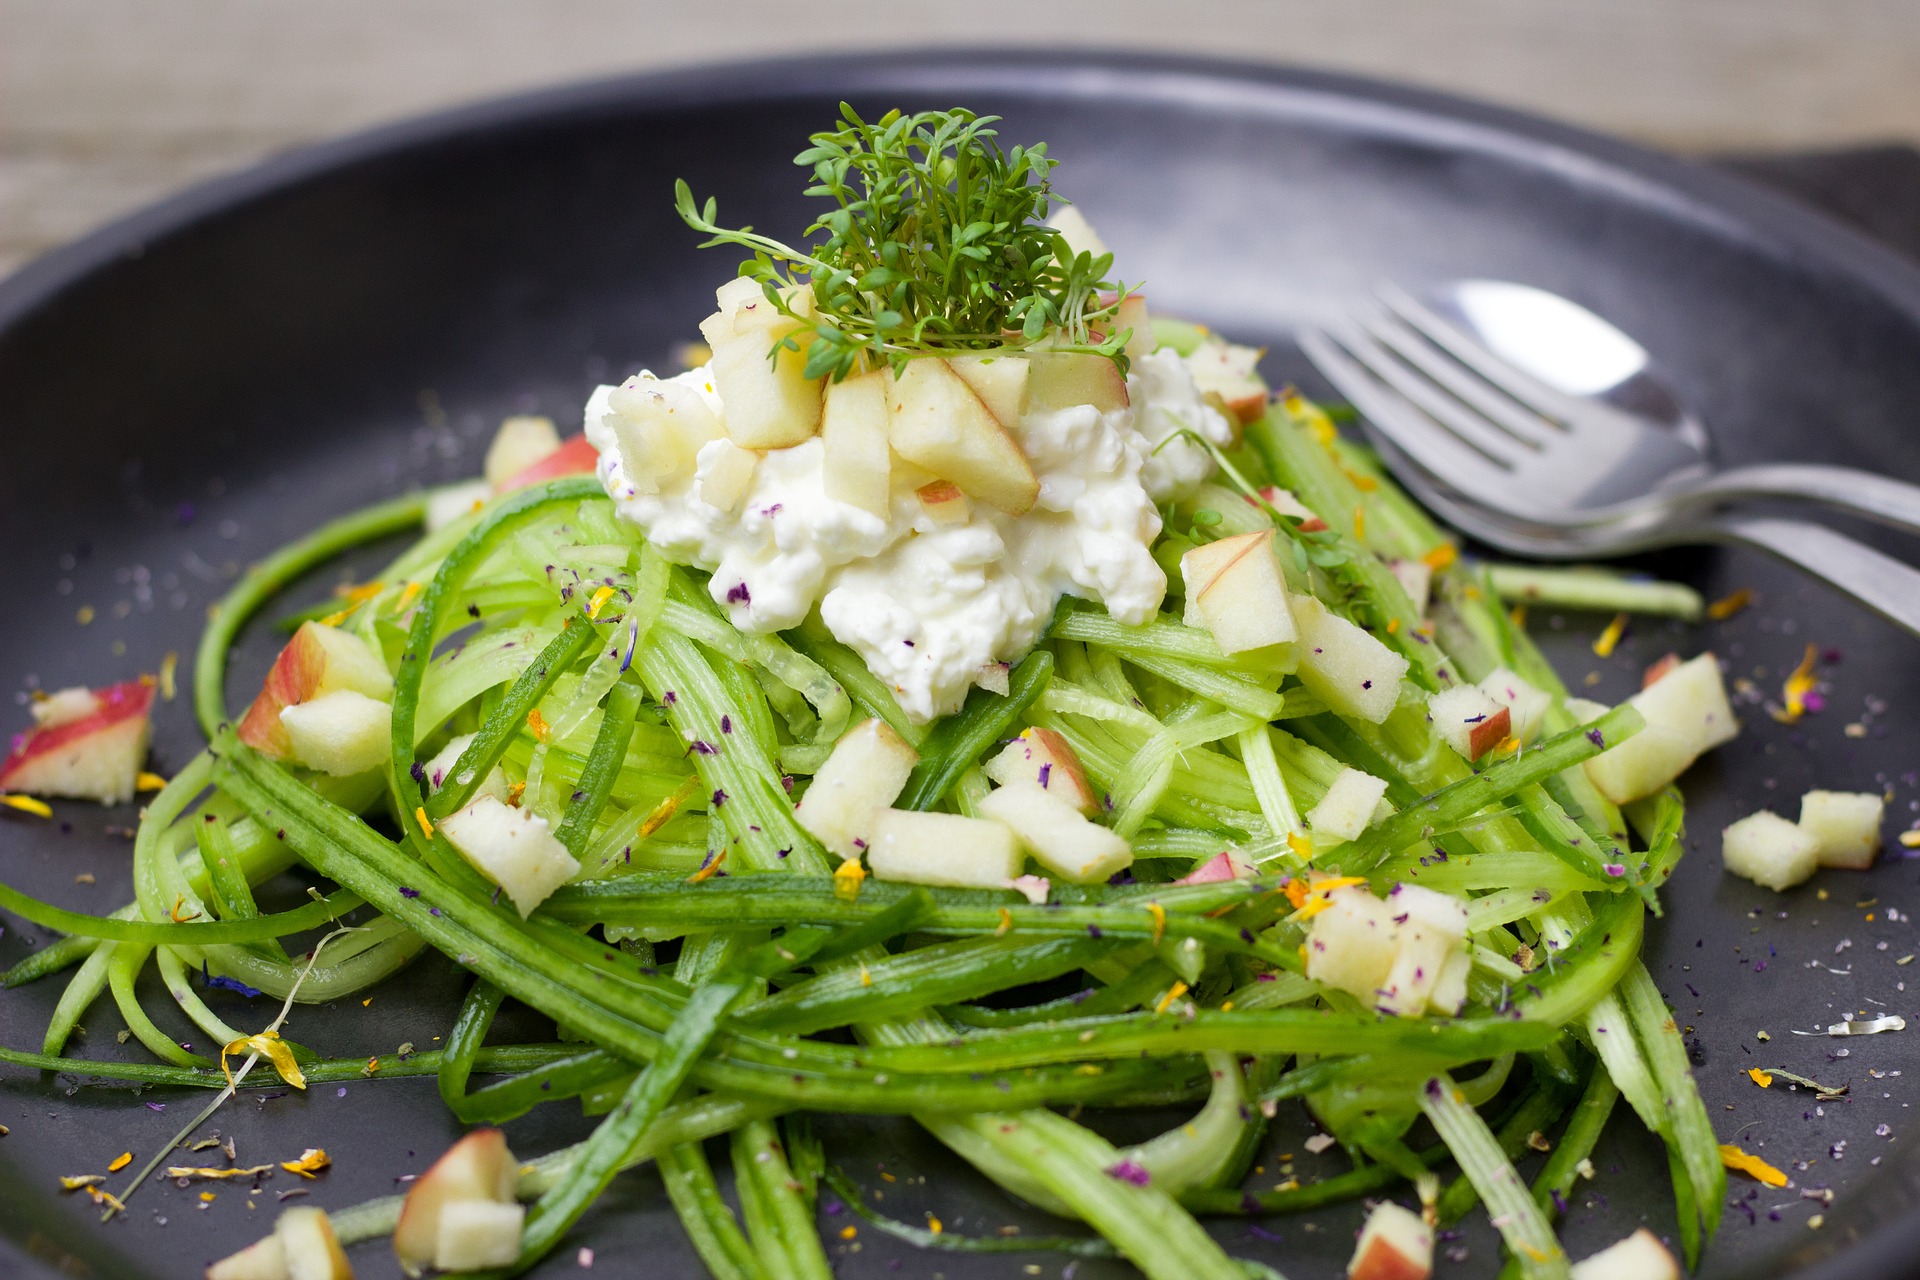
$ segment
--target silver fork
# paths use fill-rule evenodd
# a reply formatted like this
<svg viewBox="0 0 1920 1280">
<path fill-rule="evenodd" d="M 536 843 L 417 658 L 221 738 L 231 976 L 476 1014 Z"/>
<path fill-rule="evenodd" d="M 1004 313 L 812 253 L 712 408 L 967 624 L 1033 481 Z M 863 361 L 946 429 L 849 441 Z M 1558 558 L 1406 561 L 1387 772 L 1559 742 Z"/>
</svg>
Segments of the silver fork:
<svg viewBox="0 0 1920 1280">
<path fill-rule="evenodd" d="M 1817 501 L 1911 531 L 1920 532 L 1920 489 L 1869 473 L 1815 465 L 1773 465 L 1713 471 L 1698 448 L 1676 432 L 1603 402 L 1566 395 L 1512 366 L 1402 291 L 1387 288 L 1380 307 L 1300 333 L 1301 347 L 1325 376 L 1354 404 L 1396 476 L 1466 533 L 1505 550 L 1542 559 L 1588 560 L 1669 545 L 1716 541 L 1753 546 L 1826 580 L 1903 627 L 1920 634 L 1920 572 L 1851 538 L 1810 522 L 1736 515 L 1719 508 L 1745 498 L 1791 498 Z"/>
</svg>

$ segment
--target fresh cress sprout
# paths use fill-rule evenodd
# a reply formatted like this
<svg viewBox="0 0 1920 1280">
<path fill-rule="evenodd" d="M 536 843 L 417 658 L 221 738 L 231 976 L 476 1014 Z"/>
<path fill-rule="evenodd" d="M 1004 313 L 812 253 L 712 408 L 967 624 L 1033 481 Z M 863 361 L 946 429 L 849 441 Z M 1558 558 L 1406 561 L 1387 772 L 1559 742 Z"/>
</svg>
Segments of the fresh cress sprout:
<svg viewBox="0 0 1920 1280">
<path fill-rule="evenodd" d="M 803 283 L 810 287 L 815 305 L 805 375 L 842 380 L 864 367 L 895 366 L 915 356 L 1019 350 L 1039 346 L 1110 357 L 1125 371 L 1127 331 L 1111 330 L 1124 289 L 1109 279 L 1113 255 L 1073 251 L 1060 231 L 1041 223 L 1055 201 L 1047 176 L 1055 164 L 1043 143 L 1002 150 L 993 117 L 958 109 L 905 115 L 895 109 L 869 124 L 843 102 L 843 127 L 810 135 L 811 146 L 794 159 L 815 178 L 804 194 L 835 202 L 805 232 L 826 237 L 806 252 L 744 227 L 733 231 L 717 225 L 717 200 L 698 205 L 686 181 L 676 181 L 676 209 L 689 226 L 710 236 L 700 247 L 733 244 L 753 251 L 739 271 L 763 284 L 768 299 L 784 314 L 799 317 L 782 291 Z M 798 351 L 796 335 L 786 335 L 778 345 Z"/>
</svg>

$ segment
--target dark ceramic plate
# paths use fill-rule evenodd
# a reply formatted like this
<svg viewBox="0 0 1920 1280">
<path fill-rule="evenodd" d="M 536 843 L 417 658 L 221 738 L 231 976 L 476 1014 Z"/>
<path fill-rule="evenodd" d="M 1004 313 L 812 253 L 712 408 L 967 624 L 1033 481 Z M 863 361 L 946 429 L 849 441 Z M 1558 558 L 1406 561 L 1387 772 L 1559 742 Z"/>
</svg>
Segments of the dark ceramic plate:
<svg viewBox="0 0 1920 1280">
<path fill-rule="evenodd" d="M 1271 346 L 1268 374 L 1311 381 L 1287 338 L 1297 316 L 1387 276 L 1415 289 L 1470 275 L 1529 282 L 1577 299 L 1637 335 L 1731 460 L 1813 458 L 1920 477 L 1920 271 L 1840 228 L 1730 178 L 1546 123 L 1413 91 L 1297 72 L 1135 57 L 950 53 L 782 63 L 620 80 L 479 107 L 312 149 L 189 193 L 36 263 L 0 287 L 0 671 L 16 691 L 126 677 L 191 649 L 207 604 L 243 564 L 333 514 L 408 487 L 474 473 L 490 427 L 508 411 L 538 410 L 573 423 L 591 385 L 664 358 L 706 310 L 728 260 L 700 252 L 669 209 L 675 175 L 720 198 L 726 217 L 795 235 L 805 223 L 790 157 L 846 96 L 864 107 L 965 105 L 1005 114 L 1011 139 L 1045 138 L 1067 163 L 1057 174 L 1162 309 Z M 1749 703 L 1746 734 L 1690 777 L 1697 855 L 1684 863 L 1648 939 L 1654 973 L 1676 1005 L 1720 1132 L 1791 1172 L 1782 1191 L 1739 1179 L 1706 1275 L 1893 1277 L 1920 1246 L 1920 1166 L 1908 1166 L 1920 1031 L 1847 1041 L 1795 1036 L 1857 1010 L 1920 1016 L 1920 970 L 1906 968 L 1920 894 L 1899 850 L 1869 875 L 1831 873 L 1781 898 L 1719 874 L 1713 833 L 1734 817 L 1818 786 L 1889 789 L 1898 826 L 1920 802 L 1914 643 L 1835 596 L 1740 553 L 1697 553 L 1657 564 L 1713 596 L 1751 586 L 1760 604 L 1705 630 L 1641 623 L 1605 662 L 1588 647 L 1603 618 L 1534 616 L 1572 683 L 1618 698 L 1659 653 L 1713 646 L 1759 689 L 1774 692 L 1811 642 L 1829 686 L 1822 711 L 1789 728 Z M 0 1087 L 0 1265 L 8 1275 L 180 1278 L 267 1229 L 288 1177 L 217 1194 L 152 1185 L 112 1227 L 56 1190 L 55 1175 L 99 1170 L 124 1149 L 146 1159 L 196 1104 L 178 1093 L 111 1090 L 8 1070 Z M 254 1163 L 325 1145 L 337 1166 L 306 1190 L 332 1208 L 390 1191 L 455 1132 L 428 1082 L 384 1081 L 237 1102 L 213 1123 Z M 907 1123 L 823 1122 L 833 1155 L 908 1220 L 935 1209 L 952 1232 L 1059 1229 L 1008 1201 Z M 127 899 L 126 812 L 62 804 L 55 822 L 0 818 L 0 874 L 31 891 L 98 911 Z M 360 1000 L 297 1013 L 298 1038 L 343 1053 L 382 1054 L 444 1034 L 461 975 L 430 958 Z M 583 1243 L 604 1275 L 698 1274 L 655 1178 L 644 1171 L 624 1178 L 541 1274 L 574 1274 Z M 1565 1228 L 1576 1257 L 1643 1223 L 1672 1233 L 1666 1171 L 1655 1144 L 1623 1118 L 1607 1138 Z M 1354 1205 L 1305 1218 L 1216 1225 L 1229 1247 L 1304 1279 L 1340 1275 L 1361 1210 Z M 865 1230 L 853 1249 L 833 1233 L 842 1276 L 1062 1274 L 1059 1258 L 921 1255 Z M 59 986 L 50 981 L 0 996 L 0 1037 L 34 1047 Z M 178 768 L 199 745 L 185 697 L 159 710 L 158 767 Z M 1447 1244 L 1442 1275 L 1493 1275 L 1496 1243 L 1483 1224 Z M 510 1127 L 516 1149 L 536 1153 L 584 1132 L 563 1106 Z M 1753 1065 L 1852 1086 L 1839 1103 L 1750 1082 Z M 264 629 L 246 639 L 229 699 L 248 693 L 276 643 Z M 120 1020 L 109 1004 L 89 1012 L 79 1052 L 114 1056 Z M 1339 1168 L 1338 1154 L 1304 1155 L 1299 1126 L 1278 1138 L 1307 1179 Z M 17 960 L 45 932 L 10 921 L 0 961 Z M 265 1022 L 265 1011 L 219 991 L 230 1021 Z M 396 1275 L 390 1257 L 360 1249 L 361 1276 Z M 1080 1278 L 1125 1274 L 1113 1264 L 1081 1263 Z"/>
</svg>

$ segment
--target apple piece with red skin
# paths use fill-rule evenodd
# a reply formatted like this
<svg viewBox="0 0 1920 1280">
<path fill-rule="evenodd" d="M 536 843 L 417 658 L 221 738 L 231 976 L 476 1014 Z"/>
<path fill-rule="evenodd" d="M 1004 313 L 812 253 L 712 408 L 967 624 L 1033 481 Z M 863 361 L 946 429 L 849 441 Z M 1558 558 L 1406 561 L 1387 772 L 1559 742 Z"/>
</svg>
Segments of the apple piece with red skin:
<svg viewBox="0 0 1920 1280">
<path fill-rule="evenodd" d="M 1676 652 L 1669 651 L 1645 669 L 1642 676 L 1642 690 L 1647 689 L 1680 666 L 1682 661 Z"/>
<path fill-rule="evenodd" d="M 971 506 L 965 493 L 950 481 L 938 480 L 916 489 L 915 495 L 924 513 L 936 524 L 955 524 L 967 522 L 971 514 Z"/>
<path fill-rule="evenodd" d="M 500 1130 L 486 1127 L 469 1133 L 447 1150 L 409 1189 L 393 1234 L 393 1247 L 403 1269 L 413 1276 L 437 1262 L 443 1211 L 448 1204 L 460 1201 L 490 1201 L 503 1204 L 514 1203 L 519 1167 Z"/>
<path fill-rule="evenodd" d="M 1210 336 L 1185 360 L 1200 392 L 1218 396 L 1238 424 L 1245 425 L 1258 419 L 1265 411 L 1269 388 L 1257 371 L 1257 364 L 1264 352 L 1259 349 L 1232 344 Z"/>
<path fill-rule="evenodd" d="M 1298 637 L 1283 574 L 1272 550 L 1274 531 L 1259 530 L 1200 545 L 1182 555 L 1181 572 L 1192 616 L 1210 632 L 1223 654 L 1230 655 L 1294 643 Z"/>
<path fill-rule="evenodd" d="M 1257 868 L 1239 850 L 1228 848 L 1217 854 L 1186 875 L 1172 882 L 1176 884 L 1205 884 L 1252 877 L 1257 875 Z"/>
<path fill-rule="evenodd" d="M 1681 1280 L 1683 1272 L 1666 1247 L 1644 1226 L 1624 1239 L 1576 1264 L 1571 1269 L 1572 1280 Z"/>
<path fill-rule="evenodd" d="M 283 1211 L 272 1234 L 236 1253 L 207 1266 L 205 1280 L 353 1280 L 354 1271 L 341 1246 L 328 1214 L 324 1210 L 301 1206 Z"/>
<path fill-rule="evenodd" d="M 1393 1202 L 1387 1201 L 1376 1206 L 1365 1223 L 1347 1270 L 1348 1280 L 1427 1280 L 1432 1270 L 1433 1232 L 1421 1216 Z"/>
<path fill-rule="evenodd" d="M 576 435 L 566 440 L 554 451 L 518 472 L 497 486 L 496 493 L 507 493 L 570 475 L 595 473 L 599 457 L 598 450 L 582 435 Z"/>
<path fill-rule="evenodd" d="M 1326 522 L 1297 498 L 1290 490 L 1276 486 L 1268 485 L 1258 490 L 1260 499 L 1283 515 L 1294 517 L 1301 521 L 1299 528 L 1301 532 L 1313 532 L 1324 531 L 1329 527 Z M 1248 498 L 1250 504 L 1255 500 Z"/>
<path fill-rule="evenodd" d="M 0 768 L 0 790 L 45 796 L 96 800 L 107 805 L 132 799 L 150 738 L 153 685 L 147 680 L 133 680 L 90 691 L 91 709 L 85 709 L 81 698 L 58 695 L 66 708 L 17 738 Z"/>
<path fill-rule="evenodd" d="M 1065 737 L 1050 728 L 1028 727 L 984 766 L 988 777 L 1003 787 L 1025 781 L 1039 786 L 1091 817 L 1103 808 L 1076 753 Z"/>
<path fill-rule="evenodd" d="M 488 449 L 483 466 L 483 475 L 487 482 L 497 487 L 502 486 L 532 466 L 544 460 L 562 447 L 561 439 L 551 419 L 539 416 L 523 415 L 510 417 L 502 421 Z"/>
<path fill-rule="evenodd" d="M 391 698 L 392 681 L 382 659 L 362 640 L 347 631 L 310 621 L 302 625 L 275 660 L 259 693 L 238 724 L 237 735 L 243 743 L 273 758 L 284 761 L 292 757 L 292 745 L 280 714 L 287 708 L 343 689 L 382 701 Z"/>
<path fill-rule="evenodd" d="M 1429 699 L 1428 714 L 1437 736 L 1467 760 L 1477 760 L 1509 736 L 1512 720 L 1511 711 L 1476 685 L 1460 685 L 1436 693 Z"/>
</svg>

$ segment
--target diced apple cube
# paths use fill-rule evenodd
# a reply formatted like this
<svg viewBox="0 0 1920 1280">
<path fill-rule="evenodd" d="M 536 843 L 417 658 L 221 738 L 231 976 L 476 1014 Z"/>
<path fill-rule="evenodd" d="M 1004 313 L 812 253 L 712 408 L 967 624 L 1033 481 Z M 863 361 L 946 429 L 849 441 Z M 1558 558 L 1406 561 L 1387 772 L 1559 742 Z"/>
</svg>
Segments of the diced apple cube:
<svg viewBox="0 0 1920 1280">
<path fill-rule="evenodd" d="M 1652 1232 L 1643 1227 L 1624 1239 L 1576 1264 L 1571 1269 L 1572 1280 L 1682 1280 L 1683 1273 L 1672 1255 Z"/>
<path fill-rule="evenodd" d="M 1126 379 L 1112 359 L 1098 354 L 1037 350 L 1030 352 L 1029 403 L 1036 409 L 1053 410 L 1089 405 L 1104 413 L 1127 407 L 1130 403 Z"/>
<path fill-rule="evenodd" d="M 1003 662 L 989 662 L 981 666 L 974 679 L 974 685 L 998 696 L 1007 697 L 1011 690 L 1010 673 L 1010 664 Z"/>
<path fill-rule="evenodd" d="M 1098 884 L 1132 864 L 1133 856 L 1129 843 L 1117 833 L 1092 822 L 1070 803 L 1031 783 L 1020 782 L 993 790 L 977 804 L 980 815 L 1002 823 L 1012 830 L 1034 859 L 1053 873 L 1073 883 Z"/>
<path fill-rule="evenodd" d="M 478 1201 L 514 1204 L 519 1166 L 499 1129 L 477 1129 L 458 1141 L 410 1185 L 393 1234 L 393 1248 L 404 1270 L 413 1276 L 437 1263 L 443 1213 L 449 1204 Z"/>
<path fill-rule="evenodd" d="M 722 403 L 726 434 L 741 447 L 762 450 L 793 446 L 810 438 L 817 432 L 823 407 L 822 380 L 805 377 L 806 349 L 810 342 L 807 321 L 782 315 L 755 282 L 745 281 L 753 290 L 740 288 L 737 280 L 717 294 L 722 310 L 700 324 L 713 353 L 707 369 Z M 787 305 L 804 316 L 811 311 L 812 290 L 801 287 L 786 292 Z"/>
<path fill-rule="evenodd" d="M 46 796 L 96 800 L 107 805 L 132 799 L 150 739 L 153 686 L 144 680 L 132 680 L 95 690 L 63 691 L 46 705 L 58 704 L 57 709 L 33 729 L 17 738 L 0 766 L 0 790 Z"/>
<path fill-rule="evenodd" d="M 454 737 L 424 767 L 429 791 L 437 791 L 447 784 L 461 755 L 477 735 L 471 733 Z M 511 786 L 504 772 L 499 766 L 495 766 L 482 781 L 474 796 L 490 795 L 506 803 L 511 791 Z"/>
<path fill-rule="evenodd" d="M 1386 981 L 1395 959 L 1397 927 L 1390 906 L 1360 886 L 1349 886 L 1329 894 L 1329 905 L 1311 918 L 1306 945 L 1306 975 L 1318 983 L 1353 994 L 1371 1005 Z"/>
<path fill-rule="evenodd" d="M 1880 831 L 1885 809 L 1884 796 L 1872 793 L 1849 793 L 1815 790 L 1803 794 L 1798 825 L 1816 841 L 1816 857 L 1822 865 L 1863 871 L 1871 866 L 1880 848 Z"/>
<path fill-rule="evenodd" d="M 1704 752 L 1733 738 L 1738 731 L 1715 657 L 1709 651 L 1677 666 L 1629 700 L 1645 718 L 1646 727 L 1630 738 L 1584 763 L 1589 778 L 1606 799 L 1618 805 L 1650 795 L 1674 780 Z"/>
<path fill-rule="evenodd" d="M 566 439 L 560 447 L 497 486 L 499 492 L 505 493 L 571 475 L 592 473 L 596 470 L 599 458 L 598 450 L 583 434 Z"/>
<path fill-rule="evenodd" d="M 332 776 L 350 776 L 379 767 L 389 762 L 391 749 L 391 705 L 352 690 L 342 689 L 284 708 L 280 715 L 292 760 Z"/>
<path fill-rule="evenodd" d="M 442 1208 L 436 1245 L 435 1266 L 444 1271 L 459 1272 L 509 1266 L 519 1257 L 526 1214 L 525 1205 L 478 1199 L 449 1201 Z"/>
<path fill-rule="evenodd" d="M 1215 883 L 1235 879 L 1252 878 L 1258 874 L 1258 867 L 1238 850 L 1230 847 L 1210 858 L 1185 876 L 1172 882 L 1178 884 L 1196 884 Z"/>
<path fill-rule="evenodd" d="M 1126 332 L 1128 336 L 1124 350 L 1130 360 L 1139 360 L 1152 353 L 1156 343 L 1146 296 L 1139 293 L 1130 293 L 1120 300 L 1112 325 L 1115 331 Z"/>
<path fill-rule="evenodd" d="M 581 866 L 552 834 L 546 820 L 529 809 L 510 807 L 488 794 L 441 820 L 437 829 L 476 870 L 501 888 L 524 919 L 556 889 L 577 875 Z"/>
<path fill-rule="evenodd" d="M 1401 682 L 1408 668 L 1407 659 L 1349 620 L 1332 613 L 1316 598 L 1296 595 L 1291 599 L 1292 613 L 1299 632 L 1299 679 L 1335 713 L 1378 724 L 1384 721 L 1399 700 Z"/>
<path fill-rule="evenodd" d="M 1544 724 L 1545 716 L 1551 705 L 1551 696 L 1523 679 L 1507 668 L 1500 666 L 1479 682 L 1479 688 L 1495 701 L 1508 709 L 1511 717 L 1510 733 L 1525 746 L 1537 739 Z"/>
<path fill-rule="evenodd" d="M 1425 1011 L 1452 957 L 1462 953 L 1468 925 L 1466 905 L 1453 896 L 1416 886 L 1398 884 L 1385 901 L 1397 926 L 1394 961 L 1375 1005 L 1385 1012 L 1409 1016 Z"/>
<path fill-rule="evenodd" d="M 1509 736 L 1511 720 L 1509 709 L 1495 701 L 1476 685 L 1461 685 L 1443 690 L 1431 696 L 1428 703 L 1428 716 L 1438 737 L 1467 760 L 1477 760 Z"/>
<path fill-rule="evenodd" d="M 1224 654 L 1231 655 L 1295 642 L 1299 636 L 1290 605 L 1285 580 L 1273 551 L 1274 531 L 1263 529 L 1197 546 L 1182 556 L 1181 571 L 1190 602 Z"/>
<path fill-rule="evenodd" d="M 1373 1209 L 1366 1221 L 1347 1269 L 1348 1280 L 1427 1280 L 1431 1273 L 1433 1237 L 1431 1230 L 1421 1216 L 1393 1202 L 1383 1201 Z"/>
<path fill-rule="evenodd" d="M 276 1223 L 274 1234 L 283 1244 L 287 1280 L 353 1280 L 353 1270 L 341 1246 L 327 1213 L 319 1208 L 295 1207 L 283 1211 Z"/>
<path fill-rule="evenodd" d="M 242 742 L 276 759 L 287 759 L 291 750 L 281 714 L 286 708 L 343 689 L 381 701 L 391 697 L 392 681 L 382 658 L 357 635 L 312 621 L 302 625 L 277 657 L 259 693 L 242 718 L 236 733 Z"/>
<path fill-rule="evenodd" d="M 999 822 L 936 812 L 912 812 L 889 809 L 880 811 L 866 858 L 873 875 L 884 880 L 964 888 L 1001 888 L 1020 873 L 1024 859 L 1018 842 L 1011 830 Z"/>
<path fill-rule="evenodd" d="M 1019 355 L 955 355 L 948 362 L 953 370 L 969 387 L 1006 430 L 1016 431 L 1026 410 L 1030 387 L 1031 368 L 1027 358 Z"/>
<path fill-rule="evenodd" d="M 275 1232 L 239 1251 L 208 1266 L 204 1272 L 205 1280 L 290 1280 L 283 1238 Z"/>
<path fill-rule="evenodd" d="M 987 776 L 1004 787 L 1023 781 L 1035 783 L 1087 815 L 1098 813 L 1102 806 L 1077 755 L 1066 739 L 1054 730 L 1035 726 L 1026 729 L 985 765 Z"/>
<path fill-rule="evenodd" d="M 1086 253 L 1095 258 L 1104 256 L 1110 252 L 1103 239 L 1077 207 L 1066 204 L 1056 210 L 1047 218 L 1046 225 L 1058 231 L 1074 254 Z"/>
<path fill-rule="evenodd" d="M 1281 514 L 1299 519 L 1301 532 L 1321 531 L 1328 528 L 1326 522 L 1316 513 L 1304 504 L 1289 490 L 1275 486 L 1264 486 L 1258 492 L 1263 500 Z"/>
<path fill-rule="evenodd" d="M 843 735 L 815 775 L 795 813 L 800 824 L 840 858 L 858 858 L 871 845 L 876 818 L 898 797 L 919 758 L 917 752 L 883 721 L 873 717 L 854 726 Z"/>
<path fill-rule="evenodd" d="M 971 518 L 971 505 L 965 493 L 950 481 L 937 480 L 916 489 L 915 496 L 922 510 L 936 524 L 963 524 Z"/>
<path fill-rule="evenodd" d="M 885 520 L 891 513 L 891 448 L 888 442 L 888 421 L 884 380 L 892 375 L 883 369 L 827 385 L 822 416 L 823 484 L 828 497 L 859 508 Z"/>
<path fill-rule="evenodd" d="M 640 493 L 653 494 L 678 486 L 693 476 L 701 450 L 711 442 L 726 439 L 726 429 L 701 390 L 692 381 L 681 378 L 661 380 L 646 372 L 626 381 L 609 393 L 603 424 L 611 431 L 627 483 Z"/>
<path fill-rule="evenodd" d="M 715 440 L 702 447 L 697 457 L 695 472 L 695 494 L 702 501 L 720 511 L 730 513 L 737 511 L 751 489 L 760 456 L 727 440 Z"/>
<path fill-rule="evenodd" d="M 893 450 L 902 457 L 951 482 L 971 496 L 1012 515 L 1022 515 L 1032 508 L 1039 492 L 1039 483 L 1020 445 L 947 361 L 934 358 L 910 359 L 898 373 L 887 378 L 888 432 Z"/>
<path fill-rule="evenodd" d="M 1343 768 L 1317 804 L 1306 815 L 1308 825 L 1316 836 L 1326 836 L 1334 840 L 1350 841 L 1358 839 L 1372 823 L 1385 795 L 1387 782 L 1357 769 Z"/>
<path fill-rule="evenodd" d="M 479 510 L 495 493 L 494 487 L 485 480 L 472 480 L 437 487 L 427 490 L 424 526 L 428 532 L 434 532 L 470 515 Z"/>
<path fill-rule="evenodd" d="M 1819 865 L 1817 839 L 1798 825 L 1764 810 L 1729 825 L 1723 832 L 1723 862 L 1726 870 L 1777 891 L 1783 891 L 1810 878 Z"/>
<path fill-rule="evenodd" d="M 501 486 L 558 450 L 562 443 L 554 423 L 547 417 L 526 415 L 510 417 L 502 421 L 487 451 L 483 468 L 484 478 L 491 486 Z"/>
<path fill-rule="evenodd" d="M 1429 999 L 1430 1008 L 1449 1016 L 1456 1015 L 1468 997 L 1467 985 L 1472 965 L 1470 954 L 1462 949 L 1448 955 Z"/>
<path fill-rule="evenodd" d="M 1673 671 L 1682 663 L 1677 653 L 1668 652 L 1644 669 L 1641 688 L 1646 689 Z"/>
<path fill-rule="evenodd" d="M 1236 421 L 1242 425 L 1255 421 L 1265 412 L 1269 388 L 1256 369 L 1263 352 L 1259 349 L 1228 343 L 1209 336 L 1185 360 L 1199 390 L 1219 397 Z"/>
<path fill-rule="evenodd" d="M 1432 567 L 1422 560 L 1397 558 L 1388 562 L 1388 568 L 1400 583 L 1413 604 L 1416 615 L 1424 615 L 1430 602 L 1433 573 Z"/>
</svg>

